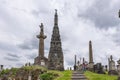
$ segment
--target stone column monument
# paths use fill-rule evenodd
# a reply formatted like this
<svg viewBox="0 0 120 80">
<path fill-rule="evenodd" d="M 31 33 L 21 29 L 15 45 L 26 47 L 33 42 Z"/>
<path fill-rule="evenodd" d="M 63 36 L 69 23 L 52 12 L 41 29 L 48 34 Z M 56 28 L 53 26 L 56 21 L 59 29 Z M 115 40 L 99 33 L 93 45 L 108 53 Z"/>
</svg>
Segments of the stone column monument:
<svg viewBox="0 0 120 80">
<path fill-rule="evenodd" d="M 108 74 L 111 75 L 117 75 L 118 74 L 115 67 L 115 61 L 113 59 L 112 54 L 109 59 L 108 57 L 109 69 L 109 70 Z"/>
<path fill-rule="evenodd" d="M 75 72 L 77 69 L 76 60 L 76 56 L 75 54 L 75 59 L 74 70 Z"/>
<path fill-rule="evenodd" d="M 91 71 L 93 71 L 94 62 L 93 61 L 93 54 L 92 47 L 92 43 L 93 42 L 89 41 L 89 68 L 87 68 Z"/>
<path fill-rule="evenodd" d="M 44 28 L 42 23 L 41 22 L 40 29 L 40 33 L 41 34 L 37 35 L 37 37 L 39 40 L 39 48 L 38 57 L 35 58 L 34 64 L 37 65 L 43 66 L 47 67 L 47 63 L 48 59 L 44 56 L 44 40 L 46 37 L 44 34 Z"/>
</svg>

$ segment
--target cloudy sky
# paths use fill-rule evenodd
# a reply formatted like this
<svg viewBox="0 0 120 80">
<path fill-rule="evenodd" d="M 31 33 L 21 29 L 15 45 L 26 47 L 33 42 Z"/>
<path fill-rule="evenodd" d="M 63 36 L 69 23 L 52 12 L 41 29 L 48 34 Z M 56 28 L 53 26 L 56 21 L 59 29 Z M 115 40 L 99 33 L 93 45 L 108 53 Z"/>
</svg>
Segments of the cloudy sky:
<svg viewBox="0 0 120 80">
<path fill-rule="evenodd" d="M 47 37 L 45 41 L 45 56 L 48 57 L 49 50 L 50 46 L 50 41 L 53 27 L 54 15 L 54 9 L 58 9 L 59 21 L 59 26 L 62 43 L 62 45 L 64 56 L 64 62 L 65 68 L 69 67 L 74 65 L 74 55 L 76 54 L 78 60 L 83 57 L 88 61 L 88 45 L 89 40 L 92 40 L 93 48 L 94 61 L 95 63 L 102 62 L 102 64 L 108 64 L 107 58 L 111 55 L 113 55 L 114 60 L 117 61 L 120 57 L 120 20 L 118 17 L 118 11 L 120 8 L 120 1 L 118 0 L 0 0 L 0 56 L 0 64 L 6 65 L 4 66 L 7 67 L 19 67 L 24 64 L 28 62 L 34 63 L 34 59 L 38 54 L 38 40 L 35 36 L 39 34 L 39 26 L 41 22 L 44 24 L 45 33 Z"/>
</svg>

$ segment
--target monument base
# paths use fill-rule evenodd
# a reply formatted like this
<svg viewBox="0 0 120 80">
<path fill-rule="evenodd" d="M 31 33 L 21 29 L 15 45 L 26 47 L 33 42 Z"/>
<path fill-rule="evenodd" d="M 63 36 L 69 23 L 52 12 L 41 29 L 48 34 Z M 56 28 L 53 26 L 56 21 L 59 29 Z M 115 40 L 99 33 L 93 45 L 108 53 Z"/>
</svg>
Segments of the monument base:
<svg viewBox="0 0 120 80">
<path fill-rule="evenodd" d="M 111 70 L 107 73 L 110 75 L 118 75 L 118 72 L 115 70 Z"/>
<path fill-rule="evenodd" d="M 42 66 L 47 67 L 48 59 L 46 57 L 42 57 L 38 56 L 39 57 L 36 57 L 34 61 L 34 65 L 38 65 Z"/>
<path fill-rule="evenodd" d="M 92 63 L 89 63 L 88 68 L 89 71 L 94 71 L 94 63 L 90 62 Z"/>
</svg>

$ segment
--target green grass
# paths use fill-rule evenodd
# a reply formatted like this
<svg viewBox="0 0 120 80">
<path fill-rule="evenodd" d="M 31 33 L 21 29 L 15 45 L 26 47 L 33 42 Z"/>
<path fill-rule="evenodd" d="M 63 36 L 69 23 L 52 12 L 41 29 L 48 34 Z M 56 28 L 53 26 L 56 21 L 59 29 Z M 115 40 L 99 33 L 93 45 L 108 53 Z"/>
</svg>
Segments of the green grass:
<svg viewBox="0 0 120 80">
<path fill-rule="evenodd" d="M 117 76 L 111 76 L 107 74 L 99 74 L 88 71 L 85 72 L 86 77 L 90 80 L 117 80 Z"/>
<path fill-rule="evenodd" d="M 66 70 L 64 71 L 58 71 L 60 76 L 57 78 L 53 80 L 71 80 L 72 71 Z"/>
</svg>

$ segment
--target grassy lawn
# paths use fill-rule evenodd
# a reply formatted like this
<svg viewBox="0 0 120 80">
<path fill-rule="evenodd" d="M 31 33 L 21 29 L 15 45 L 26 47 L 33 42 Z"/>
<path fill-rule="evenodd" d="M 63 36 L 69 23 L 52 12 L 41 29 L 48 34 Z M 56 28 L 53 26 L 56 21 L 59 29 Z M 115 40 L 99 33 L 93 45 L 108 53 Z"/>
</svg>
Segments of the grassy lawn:
<svg viewBox="0 0 120 80">
<path fill-rule="evenodd" d="M 98 74 L 88 71 L 85 72 L 86 77 L 90 80 L 117 80 L 117 76 L 112 76 L 105 74 Z"/>
<path fill-rule="evenodd" d="M 61 71 L 60 73 L 60 77 L 59 77 L 56 79 L 54 80 L 71 80 L 72 71 L 66 70 L 65 71 Z"/>
</svg>

